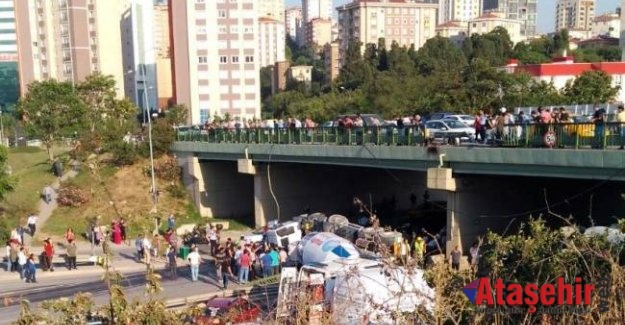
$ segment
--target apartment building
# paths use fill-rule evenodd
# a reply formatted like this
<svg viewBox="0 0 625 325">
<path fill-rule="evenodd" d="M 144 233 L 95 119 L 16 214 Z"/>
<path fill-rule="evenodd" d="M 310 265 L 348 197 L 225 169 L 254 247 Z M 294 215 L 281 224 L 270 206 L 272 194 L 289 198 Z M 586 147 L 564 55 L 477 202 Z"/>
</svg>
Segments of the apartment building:
<svg viewBox="0 0 625 325">
<path fill-rule="evenodd" d="M 0 90 L 0 110 L 4 110 L 9 107 L 13 106 L 17 101 L 20 90 L 18 66 L 18 43 L 16 27 L 16 12 L 13 0 L 0 0 Z"/>
<path fill-rule="evenodd" d="M 608 36 L 618 38 L 620 37 L 621 25 L 621 18 L 619 14 L 613 13 L 608 13 L 595 17 L 593 22 L 592 31 L 593 36 Z"/>
<path fill-rule="evenodd" d="M 436 26 L 436 35 L 439 36 L 450 39 L 454 44 L 461 47 L 464 41 L 469 34 L 468 22 L 454 21 L 452 20 Z"/>
<path fill-rule="evenodd" d="M 109 0 L 105 1 L 85 0 L 51 0 L 47 1 L 31 0 L 15 1 L 19 59 L 20 87 L 22 95 L 27 89 L 27 85 L 35 80 L 54 79 L 78 83 L 96 71 L 112 75 L 116 81 L 118 98 L 124 97 L 124 68 L 122 54 L 122 33 L 120 21 L 122 16 L 128 9 L 128 0 Z M 111 17 L 115 17 L 115 24 L 111 23 Z"/>
<path fill-rule="evenodd" d="M 285 11 L 284 0 L 257 0 L 258 16 L 261 17 L 268 17 L 280 21 L 284 21 L 285 17 Z"/>
<path fill-rule="evenodd" d="M 310 33 L 306 30 L 309 26 L 308 23 L 315 19 L 328 20 L 332 20 L 333 8 L 332 0 L 302 0 L 302 31 L 304 35 L 308 35 Z M 301 46 L 306 45 L 306 37 L 302 37 L 304 38 L 300 38 L 298 44 Z M 331 38 L 331 29 L 330 34 L 327 38 Z"/>
<path fill-rule="evenodd" d="M 156 57 L 156 62 L 157 88 L 159 107 L 167 107 L 171 105 L 173 100 L 173 87 L 171 63 L 170 27 L 169 24 L 169 13 L 166 1 L 163 3 L 156 3 L 154 7 L 154 42 Z"/>
<path fill-rule="evenodd" d="M 316 18 L 307 23 L 305 29 L 306 33 L 305 37 L 306 41 L 305 42 L 306 46 L 313 48 L 318 47 L 323 47 L 327 44 L 332 42 L 332 20 Z"/>
<path fill-rule="evenodd" d="M 477 34 L 486 34 L 498 27 L 502 27 L 506 29 L 510 37 L 511 41 L 515 44 L 524 40 L 525 38 L 521 34 L 521 29 L 522 21 L 505 18 L 504 13 L 486 13 L 479 17 L 468 21 L 468 35 Z"/>
<path fill-rule="evenodd" d="M 298 39 L 302 37 L 302 7 L 291 7 L 285 10 L 285 29 L 286 33 L 291 39 L 295 41 L 299 44 Z"/>
<path fill-rule="evenodd" d="M 190 109 L 189 122 L 196 124 L 202 123 L 215 116 L 228 114 L 233 117 L 251 118 L 260 116 L 259 56 L 258 15 L 257 0 L 235 0 L 187 1 L 169 0 L 172 34 L 175 99 L 177 103 L 187 105 Z"/>
<path fill-rule="evenodd" d="M 260 67 L 273 66 L 276 62 L 285 61 L 285 49 L 286 45 L 285 38 L 285 27 L 283 21 L 274 19 L 269 17 L 261 17 L 259 20 L 258 36 L 259 44 L 259 52 L 258 52 Z"/>
<path fill-rule="evenodd" d="M 395 42 L 402 46 L 408 47 L 413 44 L 418 49 L 430 38 L 435 36 L 438 4 L 434 2 L 417 2 L 409 0 L 397 0 L 393 1 L 379 0 L 362 1 L 356 0 L 348 4 L 338 7 L 340 53 L 342 58 L 351 41 L 358 41 L 364 44 L 372 43 L 377 44 L 380 38 L 385 38 L 387 49 Z M 364 45 L 360 48 L 364 52 Z"/>
<path fill-rule="evenodd" d="M 337 41 L 332 43 L 329 43 L 324 46 L 324 58 L 326 77 L 326 82 L 330 83 L 339 76 L 340 70 L 340 64 L 339 49 L 340 45 Z"/>
<path fill-rule="evenodd" d="M 537 4 L 538 0 L 484 0 L 482 9 L 483 13 L 494 12 L 503 13 L 504 18 L 521 21 L 521 35 L 525 38 L 530 38 L 537 35 Z"/>
<path fill-rule="evenodd" d="M 595 18 L 595 0 L 558 0 L 556 7 L 556 31 L 564 29 L 588 31 L 592 30 L 594 18 Z"/>
<path fill-rule="evenodd" d="M 156 51 L 154 33 L 154 7 L 153 0 L 129 0 L 129 8 L 123 13 L 121 18 L 122 32 L 122 38 L 123 60 L 125 75 L 125 96 L 130 99 L 140 108 L 145 112 L 158 110 L 160 107 L 158 97 L 157 66 L 156 61 Z"/>
<path fill-rule="evenodd" d="M 439 0 L 439 18 L 438 23 L 441 24 L 451 21 L 467 21 L 480 16 L 482 12 L 482 0 Z"/>
</svg>

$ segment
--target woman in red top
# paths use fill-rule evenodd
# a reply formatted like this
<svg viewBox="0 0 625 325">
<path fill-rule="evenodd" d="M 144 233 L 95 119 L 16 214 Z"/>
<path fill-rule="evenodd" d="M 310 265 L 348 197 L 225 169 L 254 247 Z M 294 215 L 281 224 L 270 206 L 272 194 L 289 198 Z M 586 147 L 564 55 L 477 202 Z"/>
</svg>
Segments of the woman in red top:
<svg viewBox="0 0 625 325">
<path fill-rule="evenodd" d="M 72 228 L 71 227 L 67 229 L 65 236 L 65 238 L 68 243 L 75 240 L 75 235 Z"/>
<path fill-rule="evenodd" d="M 44 267 L 44 271 L 51 270 L 49 271 L 54 271 L 54 267 L 52 263 L 52 259 L 54 254 L 54 247 L 52 243 L 50 238 L 47 238 L 44 242 L 44 247 L 43 245 L 44 252 L 43 252 L 45 264 Z"/>
<path fill-rule="evenodd" d="M 248 282 L 249 270 L 251 263 L 249 252 L 246 248 L 243 253 L 240 257 L 239 260 L 239 281 L 240 283 L 244 283 Z"/>
</svg>

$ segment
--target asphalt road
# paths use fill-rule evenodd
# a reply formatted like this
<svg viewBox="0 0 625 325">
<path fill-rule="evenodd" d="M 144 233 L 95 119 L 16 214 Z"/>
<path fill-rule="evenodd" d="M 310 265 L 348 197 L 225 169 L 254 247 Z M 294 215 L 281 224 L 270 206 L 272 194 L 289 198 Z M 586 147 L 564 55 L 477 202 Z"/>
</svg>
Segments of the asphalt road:
<svg viewBox="0 0 625 325">
<path fill-rule="evenodd" d="M 64 297 L 71 297 L 79 292 L 90 292 L 96 304 L 101 305 L 108 303 L 108 293 L 106 285 L 102 280 L 103 272 L 96 267 L 92 267 L 94 272 L 70 273 L 76 271 L 66 271 L 58 270 L 53 278 L 50 273 L 40 275 L 38 284 L 25 284 L 16 277 L 15 281 L 0 283 L 0 316 L 0 325 L 9 324 L 18 319 L 20 308 L 20 301 L 25 298 L 31 302 L 33 309 L 37 309 L 42 301 Z M 216 295 L 223 295 L 231 292 L 223 292 L 215 278 L 211 263 L 204 263 L 200 269 L 200 278 L 198 282 L 194 283 L 190 281 L 190 269 L 185 266 L 180 266 L 177 279 L 171 281 L 163 270 L 157 271 L 163 275 L 161 284 L 165 290 L 159 294 L 159 298 L 179 305 L 192 296 L 192 301 L 201 301 Z M 121 283 L 124 287 L 129 300 L 144 300 L 145 286 L 145 271 L 140 271 L 123 272 L 123 279 Z M 252 288 L 248 295 L 249 299 L 260 306 L 265 311 L 271 309 L 277 296 L 277 286 Z M 235 291 L 243 289 L 238 284 L 231 282 L 229 288 Z"/>
</svg>

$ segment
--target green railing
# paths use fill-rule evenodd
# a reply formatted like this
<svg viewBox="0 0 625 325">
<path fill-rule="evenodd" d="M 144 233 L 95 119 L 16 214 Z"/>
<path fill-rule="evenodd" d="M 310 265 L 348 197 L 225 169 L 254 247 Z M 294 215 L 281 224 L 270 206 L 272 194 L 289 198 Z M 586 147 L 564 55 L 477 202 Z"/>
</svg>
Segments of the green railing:
<svg viewBox="0 0 625 325">
<path fill-rule="evenodd" d="M 476 143 L 461 135 L 443 135 L 439 133 L 425 132 L 423 128 L 414 126 L 400 128 L 392 127 L 332 128 L 259 128 L 234 130 L 224 129 L 210 129 L 206 130 L 190 127 L 179 128 L 176 133 L 177 141 L 216 143 L 238 143 L 312 145 L 361 145 L 365 144 L 421 146 L 427 142 L 456 144 L 455 138 L 461 139 L 461 144 Z M 621 136 L 621 124 L 612 122 L 602 124 L 582 123 L 508 125 L 501 129 L 491 129 L 487 131 L 487 140 L 481 144 L 511 147 L 587 148 L 601 148 L 620 147 L 623 140 Z"/>
</svg>

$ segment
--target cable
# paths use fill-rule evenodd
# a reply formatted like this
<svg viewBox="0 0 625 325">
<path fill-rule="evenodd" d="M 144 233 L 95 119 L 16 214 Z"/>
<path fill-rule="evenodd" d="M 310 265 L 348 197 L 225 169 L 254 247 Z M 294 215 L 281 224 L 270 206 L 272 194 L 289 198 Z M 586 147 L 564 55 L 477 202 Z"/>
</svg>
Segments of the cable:
<svg viewBox="0 0 625 325">
<path fill-rule="evenodd" d="M 271 167 L 271 162 L 273 151 L 275 144 L 271 143 L 270 151 L 268 159 L 267 170 L 268 184 L 270 192 L 273 198 L 276 205 L 277 211 L 277 217 L 278 223 L 281 219 L 280 218 L 280 206 L 276 196 L 273 190 L 271 179 L 271 175 L 270 171 Z"/>
</svg>

